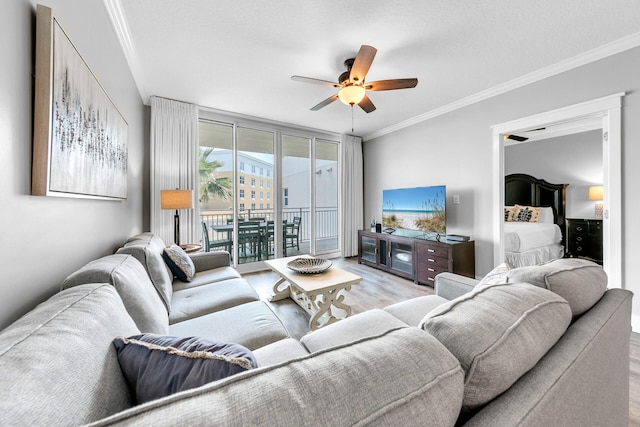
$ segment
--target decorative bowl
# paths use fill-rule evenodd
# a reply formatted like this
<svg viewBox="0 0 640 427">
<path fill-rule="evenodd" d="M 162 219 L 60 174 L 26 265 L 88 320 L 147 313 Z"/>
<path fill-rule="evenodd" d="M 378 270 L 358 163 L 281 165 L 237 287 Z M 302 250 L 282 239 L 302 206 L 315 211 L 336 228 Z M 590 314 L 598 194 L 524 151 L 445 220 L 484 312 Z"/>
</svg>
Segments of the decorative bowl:
<svg viewBox="0 0 640 427">
<path fill-rule="evenodd" d="M 308 274 L 314 274 L 321 273 L 327 270 L 332 264 L 332 262 L 328 260 L 319 258 L 297 258 L 287 263 L 287 267 L 299 273 Z"/>
</svg>

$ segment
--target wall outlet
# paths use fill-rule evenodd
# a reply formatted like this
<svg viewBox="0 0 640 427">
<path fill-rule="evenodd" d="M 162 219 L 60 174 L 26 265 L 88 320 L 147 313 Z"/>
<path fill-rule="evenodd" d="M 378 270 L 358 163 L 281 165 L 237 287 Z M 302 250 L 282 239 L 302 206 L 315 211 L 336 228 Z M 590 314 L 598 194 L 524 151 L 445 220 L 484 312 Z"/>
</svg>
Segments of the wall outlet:
<svg viewBox="0 0 640 427">
<path fill-rule="evenodd" d="M 460 196 L 458 195 L 453 195 L 453 204 L 459 204 L 460 202 Z"/>
</svg>

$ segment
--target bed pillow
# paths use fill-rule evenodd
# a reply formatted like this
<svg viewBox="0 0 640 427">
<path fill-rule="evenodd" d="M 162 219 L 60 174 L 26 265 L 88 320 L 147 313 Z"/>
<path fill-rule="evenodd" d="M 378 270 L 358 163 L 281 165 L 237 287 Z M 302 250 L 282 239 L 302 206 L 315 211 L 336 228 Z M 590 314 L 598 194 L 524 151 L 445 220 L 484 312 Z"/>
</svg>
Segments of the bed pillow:
<svg viewBox="0 0 640 427">
<path fill-rule="evenodd" d="M 538 222 L 541 223 L 554 223 L 554 215 L 553 208 L 549 207 L 540 207 L 540 213 L 538 217 Z"/>
<path fill-rule="evenodd" d="M 542 265 L 522 267 L 510 270 L 507 276 L 509 282 L 526 282 L 539 287 L 547 289 L 559 295 L 568 301 L 574 316 L 582 314 L 598 302 L 606 290 L 608 279 L 606 274 L 601 266 L 591 261 L 574 258 L 563 258 Z"/>
<path fill-rule="evenodd" d="M 116 349 L 119 363 L 131 390 L 135 394 L 138 404 L 161 398 L 168 395 L 200 386 L 257 367 L 256 359 L 250 350 L 238 344 L 217 343 L 203 338 L 193 337 L 179 337 L 148 334 L 140 334 L 128 338 L 117 337 L 113 342 Z"/>
<path fill-rule="evenodd" d="M 172 244 L 163 250 L 163 258 L 173 274 L 180 280 L 184 282 L 188 282 L 191 281 L 195 274 L 195 267 L 191 259 L 182 248 L 174 244 Z"/>
<path fill-rule="evenodd" d="M 485 404 L 508 389 L 540 360 L 565 332 L 572 318 L 568 302 L 555 293 L 526 283 L 511 284 L 496 284 L 479 287 L 464 295 L 439 306 L 428 313 L 419 326 L 436 338 L 458 359 L 465 373 L 465 383 L 463 403 L 463 410 L 468 411 Z"/>
<path fill-rule="evenodd" d="M 538 218 L 540 214 L 540 208 L 536 207 L 515 205 L 515 211 L 513 214 L 513 221 L 520 222 L 538 222 Z"/>
</svg>

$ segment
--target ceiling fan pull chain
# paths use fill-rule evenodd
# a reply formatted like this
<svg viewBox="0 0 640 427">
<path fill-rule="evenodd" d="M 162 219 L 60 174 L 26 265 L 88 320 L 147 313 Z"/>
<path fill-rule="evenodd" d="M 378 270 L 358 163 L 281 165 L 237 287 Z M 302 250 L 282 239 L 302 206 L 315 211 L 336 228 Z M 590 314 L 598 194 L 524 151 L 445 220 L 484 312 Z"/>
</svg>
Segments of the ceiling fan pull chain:
<svg viewBox="0 0 640 427">
<path fill-rule="evenodd" d="M 354 130 L 354 106 L 352 103 L 351 108 L 351 123 L 351 131 L 353 134 Z"/>
</svg>

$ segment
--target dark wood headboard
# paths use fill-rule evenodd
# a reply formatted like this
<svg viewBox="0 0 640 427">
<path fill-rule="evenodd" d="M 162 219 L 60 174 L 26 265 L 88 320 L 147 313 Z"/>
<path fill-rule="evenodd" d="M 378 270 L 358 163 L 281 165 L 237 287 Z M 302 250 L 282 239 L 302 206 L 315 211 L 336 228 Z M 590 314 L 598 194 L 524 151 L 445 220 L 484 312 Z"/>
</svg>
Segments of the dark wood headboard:
<svg viewBox="0 0 640 427">
<path fill-rule="evenodd" d="M 563 244 L 566 231 L 566 188 L 569 184 L 552 184 L 542 179 L 538 179 L 532 176 L 525 174 L 513 174 L 505 176 L 505 205 L 513 205 L 518 204 L 523 205 L 543 207 L 552 207 L 554 214 L 554 222 L 559 225 L 563 236 Z"/>
</svg>

